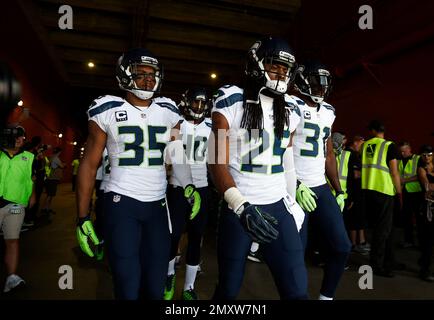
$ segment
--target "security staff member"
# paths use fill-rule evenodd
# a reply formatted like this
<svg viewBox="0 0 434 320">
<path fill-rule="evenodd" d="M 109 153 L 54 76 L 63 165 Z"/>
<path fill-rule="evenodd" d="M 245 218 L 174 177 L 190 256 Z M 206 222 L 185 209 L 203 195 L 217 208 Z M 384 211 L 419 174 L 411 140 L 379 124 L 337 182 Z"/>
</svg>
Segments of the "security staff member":
<svg viewBox="0 0 434 320">
<path fill-rule="evenodd" d="M 372 138 L 364 143 L 362 150 L 362 188 L 365 210 L 370 226 L 373 230 L 370 257 L 370 263 L 373 270 L 374 274 L 387 277 L 393 277 L 393 266 L 394 262 L 392 236 L 393 218 L 394 196 L 398 194 L 402 207 L 402 199 L 400 179 L 398 169 L 397 153 L 393 142 L 384 139 L 384 135 L 385 129 L 383 124 L 376 120 L 372 120 L 368 127 Z"/>
<path fill-rule="evenodd" d="M 25 283 L 23 279 L 16 274 L 18 264 L 19 252 L 19 236 L 25 213 L 25 208 L 29 203 L 29 207 L 33 206 L 35 202 L 35 196 L 32 178 L 32 168 L 34 156 L 32 153 L 22 150 L 25 138 L 25 131 L 21 126 L 13 129 L 12 133 L 15 139 L 15 144 L 6 146 L 0 149 L 0 223 L 4 236 L 6 246 L 5 255 L 5 260 L 7 276 L 4 292 L 8 292 L 13 289 Z"/>
<path fill-rule="evenodd" d="M 422 188 L 418 180 L 417 172 L 418 164 L 420 167 L 420 156 L 412 153 L 411 147 L 408 142 L 403 142 L 399 145 L 402 158 L 399 162 L 398 167 L 400 175 L 403 194 L 403 208 L 402 213 L 404 232 L 404 241 L 403 246 L 404 248 L 413 247 L 414 245 L 413 218 L 415 217 L 419 210 L 423 200 Z"/>
</svg>

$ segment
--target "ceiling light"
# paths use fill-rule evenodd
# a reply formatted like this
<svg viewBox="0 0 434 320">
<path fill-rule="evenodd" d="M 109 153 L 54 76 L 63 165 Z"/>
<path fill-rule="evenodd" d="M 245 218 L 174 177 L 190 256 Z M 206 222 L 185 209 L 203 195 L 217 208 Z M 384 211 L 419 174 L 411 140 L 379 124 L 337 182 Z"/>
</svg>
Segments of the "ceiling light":
<svg viewBox="0 0 434 320">
<path fill-rule="evenodd" d="M 209 76 L 213 79 L 216 79 L 217 78 L 217 74 L 213 73 Z"/>
<path fill-rule="evenodd" d="M 23 106 L 23 102 L 24 101 L 20 100 L 17 105 L 19 106 Z"/>
<path fill-rule="evenodd" d="M 94 63 L 90 61 L 91 62 L 87 62 L 89 63 L 87 64 L 89 68 L 94 68 L 95 66 L 95 64 Z"/>
<path fill-rule="evenodd" d="M 61 132 L 58 136 L 58 138 L 62 138 L 63 136 L 63 134 Z"/>
<path fill-rule="evenodd" d="M 78 144 L 77 143 L 75 140 L 73 143 L 74 146 Z"/>
</svg>

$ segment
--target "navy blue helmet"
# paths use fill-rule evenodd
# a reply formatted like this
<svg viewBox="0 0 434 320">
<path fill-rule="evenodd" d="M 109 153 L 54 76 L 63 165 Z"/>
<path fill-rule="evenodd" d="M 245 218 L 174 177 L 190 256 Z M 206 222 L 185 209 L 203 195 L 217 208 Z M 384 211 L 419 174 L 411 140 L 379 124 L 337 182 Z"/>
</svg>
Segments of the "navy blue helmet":
<svg viewBox="0 0 434 320">
<path fill-rule="evenodd" d="M 260 40 L 255 42 L 248 52 L 248 54 L 245 72 L 248 78 L 254 81 L 263 87 L 267 88 L 273 92 L 279 94 L 285 94 L 287 90 L 288 84 L 293 78 L 296 68 L 296 63 L 294 53 L 286 40 L 269 36 Z M 265 70 L 267 65 L 282 65 L 287 68 L 287 70 L 284 79 L 271 80 L 269 74 L 273 70 Z"/>
<path fill-rule="evenodd" d="M 201 87 L 196 87 L 187 90 L 182 96 L 182 101 L 181 99 L 180 107 L 187 118 L 188 117 L 197 120 L 203 119 L 204 118 L 209 105 L 209 101 L 206 90 Z"/>
<path fill-rule="evenodd" d="M 120 88 L 130 92 L 140 99 L 144 100 L 151 99 L 155 93 L 160 91 L 163 79 L 163 67 L 159 60 L 148 50 L 141 48 L 136 48 L 130 50 L 122 55 L 118 60 L 116 70 L 116 76 Z M 155 86 L 150 90 L 140 89 L 134 80 L 141 76 L 150 77 L 155 81 Z M 145 74 L 138 72 L 137 66 L 144 66 L 151 66 L 155 71 L 155 74 Z"/>
<path fill-rule="evenodd" d="M 295 84 L 296 88 L 300 91 L 300 93 L 311 98 L 315 103 L 320 103 L 326 99 L 331 91 L 332 77 L 330 72 L 326 66 L 318 61 L 311 60 L 313 61 L 307 61 L 300 67 L 298 72 L 295 77 Z"/>
</svg>

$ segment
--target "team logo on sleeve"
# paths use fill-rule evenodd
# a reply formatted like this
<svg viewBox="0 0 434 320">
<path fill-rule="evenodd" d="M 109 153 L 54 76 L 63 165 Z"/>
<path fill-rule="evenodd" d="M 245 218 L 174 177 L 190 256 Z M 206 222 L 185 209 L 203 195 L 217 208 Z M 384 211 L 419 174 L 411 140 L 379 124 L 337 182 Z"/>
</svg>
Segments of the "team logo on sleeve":
<svg viewBox="0 0 434 320">
<path fill-rule="evenodd" d="M 304 113 L 304 119 L 310 120 L 311 118 L 311 112 L 307 110 L 305 110 Z"/>
<path fill-rule="evenodd" d="M 115 113 L 115 117 L 117 122 L 126 121 L 128 120 L 127 113 L 126 111 L 116 111 Z"/>
<path fill-rule="evenodd" d="M 113 196 L 113 202 L 117 203 L 121 200 L 121 196 L 116 194 L 116 195 Z"/>
</svg>

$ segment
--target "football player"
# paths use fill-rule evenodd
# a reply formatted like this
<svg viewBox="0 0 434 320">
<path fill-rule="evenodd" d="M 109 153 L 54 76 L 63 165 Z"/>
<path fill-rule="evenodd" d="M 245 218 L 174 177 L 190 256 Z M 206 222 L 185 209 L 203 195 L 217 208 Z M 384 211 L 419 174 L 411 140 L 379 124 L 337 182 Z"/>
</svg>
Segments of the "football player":
<svg viewBox="0 0 434 320">
<path fill-rule="evenodd" d="M 184 162 L 182 141 L 176 140 L 177 134 L 175 129 L 179 130 L 181 118 L 178 109 L 173 101 L 167 98 L 154 96 L 160 89 L 163 79 L 163 70 L 160 61 L 146 49 L 138 48 L 127 52 L 120 57 L 117 64 L 116 75 L 120 88 L 126 91 L 126 98 L 106 95 L 94 100 L 88 111 L 89 121 L 89 132 L 84 157 L 79 169 L 77 201 L 78 205 L 78 224 L 76 232 L 81 249 L 90 256 L 95 256 L 88 243 L 89 237 L 95 245 L 100 244 L 88 215 L 88 208 L 97 170 L 104 148 L 107 147 L 111 169 L 110 178 L 105 186 L 104 211 L 105 245 L 113 278 L 115 298 L 120 299 L 162 299 L 166 277 L 167 263 L 169 259 L 171 225 L 169 220 L 165 199 L 167 182 L 166 177 L 165 161 L 172 162 L 174 171 L 184 190 L 184 195 L 193 205 L 191 216 L 196 216 L 200 206 L 200 197 L 192 183 L 190 169 Z"/>
<path fill-rule="evenodd" d="M 272 37 L 268 37 L 254 43 L 247 56 L 245 89 L 228 85 L 220 88 L 212 111 L 213 133 L 210 138 L 209 155 L 210 168 L 216 187 L 223 196 L 225 201 L 220 216 L 217 247 L 219 272 L 218 282 L 213 299 L 236 299 L 242 283 L 247 256 L 253 241 L 260 243 L 263 249 L 264 262 L 269 266 L 281 299 L 307 299 L 307 271 L 304 263 L 303 246 L 298 232 L 304 219 L 304 213 L 294 200 L 296 183 L 290 139 L 290 134 L 295 128 L 299 120 L 297 113 L 290 110 L 295 104 L 285 101 L 285 93 L 296 68 L 293 51 L 285 40 Z"/>
<path fill-rule="evenodd" d="M 346 262 L 351 246 L 345 228 L 341 212 L 344 207 L 344 193 L 341 188 L 337 173 L 337 166 L 330 135 L 335 117 L 335 109 L 325 101 L 330 91 L 331 79 L 330 72 L 320 62 L 308 61 L 296 75 L 294 84 L 299 96 L 295 98 L 302 116 L 294 135 L 293 143 L 295 167 L 298 181 L 296 194 L 298 202 L 305 211 L 310 212 L 307 216 L 316 236 L 318 236 L 322 245 L 325 262 L 323 282 L 320 291 L 320 299 L 328 300 L 333 298 L 339 281 L 344 270 Z M 336 197 L 333 196 L 327 183 L 325 174 L 336 192 Z M 307 228 L 302 229 L 302 238 L 307 241 L 306 236 Z"/>
<path fill-rule="evenodd" d="M 189 219 L 189 205 L 184 196 L 182 185 L 174 175 L 170 177 L 167 193 L 167 197 L 171 221 L 173 231 L 169 266 L 164 299 L 169 300 L 173 299 L 175 288 L 175 261 L 181 236 L 186 225 L 187 227 L 188 243 L 186 257 L 186 266 L 185 281 L 182 296 L 182 300 L 197 300 L 197 295 L 194 289 L 195 281 L 200 261 L 201 241 L 207 219 L 208 180 L 207 175 L 207 157 L 208 141 L 211 130 L 211 120 L 205 118 L 206 106 L 208 102 L 206 90 L 198 87 L 187 90 L 183 95 L 180 106 L 183 111 L 185 120 L 181 123 L 180 131 L 187 158 L 191 166 L 191 172 L 194 184 L 201 197 L 201 210 L 193 221 Z"/>
</svg>

